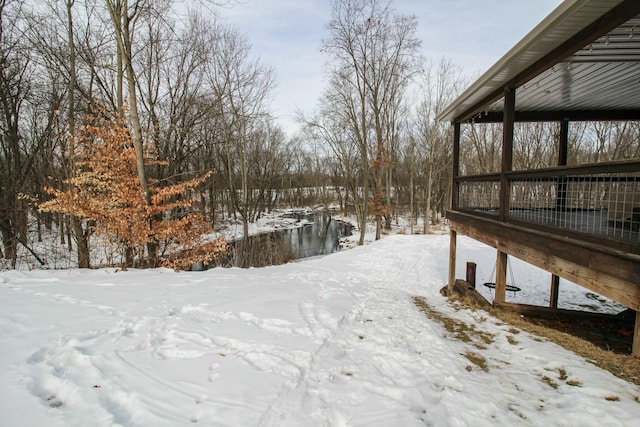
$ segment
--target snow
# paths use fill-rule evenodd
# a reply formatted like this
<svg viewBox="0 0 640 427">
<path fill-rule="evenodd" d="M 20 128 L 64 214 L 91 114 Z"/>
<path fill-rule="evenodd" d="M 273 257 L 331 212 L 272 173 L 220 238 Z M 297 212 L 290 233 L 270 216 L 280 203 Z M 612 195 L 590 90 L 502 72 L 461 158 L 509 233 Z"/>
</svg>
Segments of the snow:
<svg viewBox="0 0 640 427">
<path fill-rule="evenodd" d="M 497 425 L 632 426 L 640 420 L 640 388 L 618 378 L 557 345 L 504 324 L 483 311 L 469 310 L 449 302 L 438 293 L 447 278 L 448 235 L 413 236 L 396 234 L 362 247 L 285 265 L 258 269 L 217 269 L 201 272 L 175 272 L 165 269 L 119 271 L 115 269 L 16 271 L 0 271 L 0 426 L 425 426 L 493 426 Z M 489 280 L 496 252 L 470 239 L 458 238 L 458 277 L 464 274 L 465 261 L 477 261 L 479 281 Z M 513 261 L 514 276 L 523 290 L 509 299 L 544 301 L 550 280 L 543 272 Z M 491 343 L 482 345 L 474 335 L 469 342 L 457 339 L 415 305 L 413 297 L 420 296 L 432 310 L 493 336 Z M 573 307 L 593 305 L 612 312 L 621 308 L 570 283 L 561 284 L 561 304 Z M 464 356 L 473 353 L 486 359 L 486 371 Z"/>
</svg>

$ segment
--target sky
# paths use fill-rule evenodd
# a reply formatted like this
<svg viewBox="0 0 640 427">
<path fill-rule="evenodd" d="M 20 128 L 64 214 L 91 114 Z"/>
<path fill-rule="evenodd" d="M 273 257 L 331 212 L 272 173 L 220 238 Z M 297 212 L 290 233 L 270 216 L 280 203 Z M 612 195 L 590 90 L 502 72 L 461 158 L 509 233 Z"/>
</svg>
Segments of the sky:
<svg viewBox="0 0 640 427">
<path fill-rule="evenodd" d="M 327 60 L 320 51 L 322 40 L 329 36 L 325 28 L 330 18 L 330 0 L 242 0 L 240 4 L 227 8 L 218 9 L 219 15 L 245 35 L 252 46 L 253 54 L 275 69 L 278 85 L 273 94 L 272 111 L 277 120 L 290 136 L 297 130 L 296 111 L 300 110 L 307 116 L 313 114 L 325 83 L 323 65 Z M 489 68 L 560 4 L 561 0 L 484 0 L 391 0 L 392 8 L 402 15 L 415 15 L 418 20 L 418 37 L 422 42 L 422 52 L 429 61 L 438 62 L 443 58 L 448 59 L 468 76 L 477 77 Z"/>
</svg>

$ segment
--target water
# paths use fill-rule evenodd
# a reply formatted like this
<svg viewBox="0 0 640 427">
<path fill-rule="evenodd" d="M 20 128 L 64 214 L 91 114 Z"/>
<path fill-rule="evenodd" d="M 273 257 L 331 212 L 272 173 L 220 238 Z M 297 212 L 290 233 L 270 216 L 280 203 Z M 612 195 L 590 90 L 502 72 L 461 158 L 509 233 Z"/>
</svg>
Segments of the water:
<svg viewBox="0 0 640 427">
<path fill-rule="evenodd" d="M 342 221 L 334 220 L 329 212 L 317 212 L 310 214 L 293 214 L 289 216 L 298 219 L 299 226 L 251 236 L 247 242 L 242 241 L 230 242 L 232 250 L 228 257 L 218 260 L 216 265 L 221 266 L 260 267 L 270 265 L 280 265 L 296 259 L 329 254 L 339 251 L 341 238 L 351 235 L 353 226 Z M 195 265 L 193 269 L 199 269 Z"/>
<path fill-rule="evenodd" d="M 351 235 L 352 226 L 343 222 L 334 220 L 329 213 L 316 213 L 311 215 L 295 216 L 301 221 L 305 221 L 303 226 L 298 228 L 274 231 L 279 234 L 281 232 L 285 250 L 292 253 L 298 258 L 303 258 L 334 253 L 340 249 L 340 238 Z"/>
</svg>

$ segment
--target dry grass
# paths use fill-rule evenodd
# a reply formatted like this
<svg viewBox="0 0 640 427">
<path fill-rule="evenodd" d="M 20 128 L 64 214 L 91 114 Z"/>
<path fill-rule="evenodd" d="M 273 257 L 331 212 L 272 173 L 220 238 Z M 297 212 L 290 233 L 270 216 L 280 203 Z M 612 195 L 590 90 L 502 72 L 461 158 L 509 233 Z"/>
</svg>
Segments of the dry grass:
<svg viewBox="0 0 640 427">
<path fill-rule="evenodd" d="M 548 376 L 543 376 L 542 379 L 542 381 L 546 383 L 551 387 L 555 389 L 559 388 L 558 387 L 558 384 L 552 379 Z"/>
<path fill-rule="evenodd" d="M 491 308 L 490 313 L 506 323 L 535 335 L 545 338 L 583 357 L 591 363 L 610 372 L 614 375 L 627 381 L 640 386 L 640 359 L 627 355 L 618 354 L 601 348 L 585 340 L 572 335 L 539 325 L 533 324 L 524 320 L 517 314 Z M 513 333 L 510 328 L 509 332 Z"/>
<path fill-rule="evenodd" d="M 495 336 L 487 332 L 476 330 L 475 327 L 459 320 L 448 317 L 441 313 L 433 309 L 420 297 L 415 297 L 414 302 L 428 317 L 437 321 L 442 324 L 445 328 L 455 339 L 472 345 L 479 349 L 486 349 L 488 345 L 494 342 Z"/>
<path fill-rule="evenodd" d="M 509 326 L 507 339 L 510 344 L 515 345 L 520 342 L 513 335 L 519 334 L 521 330 L 534 335 L 530 338 L 537 341 L 551 341 L 581 356 L 591 363 L 610 372 L 614 375 L 629 382 L 640 385 L 640 359 L 629 355 L 624 355 L 601 348 L 586 340 L 555 329 L 529 322 L 521 318 L 519 314 L 498 309 L 490 308 L 489 313 L 505 324 Z M 495 337 L 488 333 L 476 330 L 474 326 L 448 317 L 433 309 L 420 297 L 414 297 L 414 302 L 428 317 L 441 323 L 453 338 L 472 345 L 479 349 L 483 349 L 493 342 Z M 559 370 L 557 380 L 563 381 L 572 386 L 582 386 L 578 380 L 567 380 L 567 373 L 563 370 Z M 459 305 L 476 310 L 483 309 L 469 299 L 459 299 L 455 299 Z M 463 355 L 486 371 L 486 359 L 484 362 L 472 359 L 476 353 L 469 352 Z M 549 377 L 545 377 L 541 379 L 551 386 L 557 385 L 555 380 Z M 468 371 L 472 367 L 468 366 Z"/>
<path fill-rule="evenodd" d="M 471 362 L 483 370 L 483 371 L 488 372 L 489 370 L 486 358 L 485 358 L 477 353 L 473 352 L 466 352 L 462 355 L 464 356 Z M 468 371 L 472 370 L 467 367 Z"/>
</svg>

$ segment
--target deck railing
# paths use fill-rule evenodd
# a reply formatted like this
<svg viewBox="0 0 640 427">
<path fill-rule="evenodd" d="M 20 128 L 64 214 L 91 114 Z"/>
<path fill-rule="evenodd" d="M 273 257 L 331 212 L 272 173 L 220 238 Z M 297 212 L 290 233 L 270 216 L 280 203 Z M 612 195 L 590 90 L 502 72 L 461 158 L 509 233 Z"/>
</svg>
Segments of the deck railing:
<svg viewBox="0 0 640 427">
<path fill-rule="evenodd" d="M 569 166 L 529 171 L 514 171 L 503 174 L 510 190 L 501 197 L 501 174 L 491 174 L 459 177 L 455 179 L 457 196 L 454 209 L 497 219 L 502 205 L 506 205 L 504 221 L 528 224 L 570 232 L 602 237 L 634 244 L 640 243 L 640 160 L 576 166 Z"/>
</svg>

